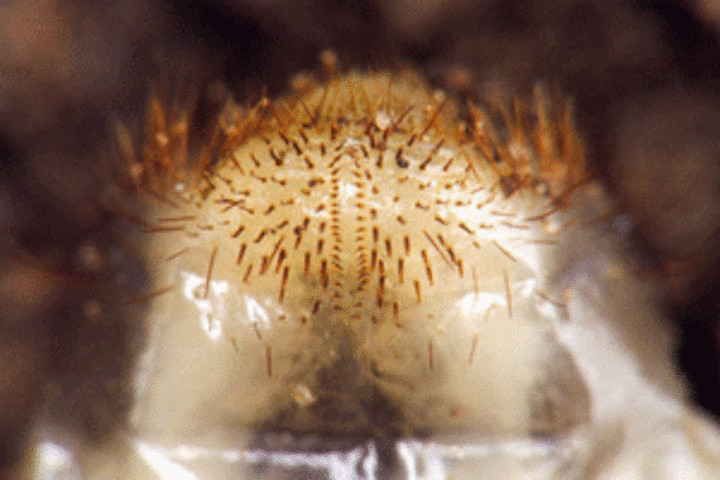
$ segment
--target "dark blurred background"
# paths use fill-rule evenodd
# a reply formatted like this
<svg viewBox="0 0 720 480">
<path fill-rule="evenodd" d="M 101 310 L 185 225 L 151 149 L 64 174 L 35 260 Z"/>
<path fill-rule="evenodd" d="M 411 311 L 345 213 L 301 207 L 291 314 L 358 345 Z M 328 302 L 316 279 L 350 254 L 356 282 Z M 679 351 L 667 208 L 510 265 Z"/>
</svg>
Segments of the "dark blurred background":
<svg viewBox="0 0 720 480">
<path fill-rule="evenodd" d="M 720 1 L 522 0 L 227 0 L 181 1 L 8 0 L 0 2 L 0 209 L 0 469 L 18 459 L 17 443 L 46 397 L 57 417 L 99 438 L 121 420 L 130 403 L 122 383 L 129 364 L 123 353 L 134 344 L 126 319 L 113 312 L 113 288 L 106 284 L 135 260 L 110 254 L 115 241 L 103 229 L 111 220 L 99 201 L 113 174 L 108 162 L 108 139 L 116 120 L 137 128 L 149 88 L 157 78 L 177 76 L 183 82 L 220 80 L 240 98 L 266 87 L 271 94 L 282 92 L 292 74 L 316 67 L 321 50 L 333 48 L 344 66 L 384 67 L 409 62 L 440 87 L 479 98 L 528 91 L 538 78 L 555 82 L 576 99 L 578 125 L 587 140 L 593 166 L 636 223 L 632 238 L 646 275 L 660 282 L 663 303 L 682 334 L 677 357 L 688 377 L 693 400 L 717 416 L 720 411 Z"/>
</svg>

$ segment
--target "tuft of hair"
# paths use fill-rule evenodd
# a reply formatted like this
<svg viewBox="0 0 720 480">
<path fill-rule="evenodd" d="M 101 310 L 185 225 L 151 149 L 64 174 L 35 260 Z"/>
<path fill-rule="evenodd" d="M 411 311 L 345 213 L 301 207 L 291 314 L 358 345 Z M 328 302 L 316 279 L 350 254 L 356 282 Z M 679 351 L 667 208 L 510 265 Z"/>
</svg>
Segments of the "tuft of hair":
<svg viewBox="0 0 720 480">
<path fill-rule="evenodd" d="M 538 193 L 547 194 L 557 203 L 562 204 L 569 193 L 592 178 L 587 162 L 585 145 L 576 127 L 573 102 L 555 89 L 551 92 L 545 83 L 538 82 L 533 89 L 533 97 L 530 104 L 516 96 L 512 100 L 511 107 L 497 102 L 491 105 L 489 111 L 468 103 L 470 122 L 470 134 L 475 144 L 481 151 L 499 177 L 504 192 L 508 197 L 521 188 L 534 188 Z M 499 113 L 500 122 L 495 121 L 491 113 Z"/>
</svg>

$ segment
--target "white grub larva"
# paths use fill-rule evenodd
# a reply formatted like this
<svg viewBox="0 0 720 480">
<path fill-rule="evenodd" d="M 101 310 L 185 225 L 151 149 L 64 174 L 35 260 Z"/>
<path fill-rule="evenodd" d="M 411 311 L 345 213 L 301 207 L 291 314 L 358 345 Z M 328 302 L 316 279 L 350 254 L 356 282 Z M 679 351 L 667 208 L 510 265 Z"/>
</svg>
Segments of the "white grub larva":
<svg viewBox="0 0 720 480">
<path fill-rule="evenodd" d="M 146 137 L 140 149 L 125 145 L 125 183 L 112 206 L 128 222 L 129 238 L 146 262 L 151 284 L 140 301 L 148 334 L 147 349 L 140 364 L 131 431 L 144 446 L 132 461 L 128 446 L 107 465 L 126 464 L 125 478 L 157 478 L 143 472 L 153 451 L 182 472 L 207 472 L 201 478 L 229 478 L 218 459 L 210 472 L 161 448 L 188 443 L 217 452 L 240 452 L 266 441 L 268 434 L 291 434 L 297 441 L 278 446 L 285 451 L 307 450 L 308 437 L 347 449 L 372 442 L 389 449 L 378 471 L 393 471 L 394 478 L 417 478 L 415 462 L 441 463 L 440 471 L 422 478 L 477 478 L 530 475 L 556 479 L 574 470 L 579 478 L 631 478 L 610 474 L 624 438 L 664 423 L 672 414 L 648 414 L 644 420 L 628 420 L 628 398 L 665 399 L 682 410 L 682 390 L 671 366 L 667 334 L 648 304 L 651 293 L 634 281 L 604 220 L 612 214 L 611 204 L 589 175 L 569 104 L 538 87 L 532 102 L 501 110 L 499 125 L 473 104 L 461 120 L 455 101 L 429 87 L 415 72 L 338 74 L 336 60 L 320 86 L 304 76 L 302 91 L 274 101 L 264 98 L 248 109 L 228 101 L 209 142 L 197 150 L 189 150 L 187 112 L 173 116 L 156 97 L 150 101 Z M 327 478 L 347 478 L 307 453 L 287 464 L 326 471 Z M 377 462 L 375 447 L 364 447 L 362 456 L 344 459 L 350 472 Z M 251 458 L 236 455 L 244 476 L 231 478 L 258 478 Z M 281 456 L 268 447 L 263 462 L 282 465 Z M 679 415 L 687 424 L 700 425 L 698 418 Z M 451 451 L 451 445 L 465 445 L 464 454 Z M 627 457 L 628 469 L 644 461 Z"/>
<path fill-rule="evenodd" d="M 341 75 L 307 93 L 273 102 L 265 99 L 237 117 L 233 124 L 220 126 L 213 142 L 198 155 L 200 163 L 183 163 L 191 156 L 174 151 L 185 148 L 187 128 L 173 128 L 173 119 L 154 106 L 144 157 L 136 196 L 146 203 L 137 242 L 151 266 L 152 283 L 177 287 L 151 304 L 148 324 L 162 325 L 153 339 L 160 347 L 148 382 L 152 387 L 137 407 L 143 429 L 158 434 L 213 428 L 193 412 L 200 402 L 214 404 L 213 410 L 247 428 L 286 429 L 295 433 L 354 436 L 453 433 L 560 435 L 588 417 L 588 396 L 571 362 L 563 363 L 566 397 L 541 402 L 562 402 L 551 408 L 568 416 L 548 421 L 530 400 L 553 367 L 547 360 L 563 350 L 552 337 L 550 323 L 533 313 L 535 298 L 528 281 L 542 288 L 537 269 L 547 247 L 533 243 L 546 237 L 542 222 L 526 220 L 551 210 L 567 188 L 584 179 L 583 151 L 567 126 L 545 118 L 532 132 L 517 132 L 520 123 L 507 125 L 512 142 L 529 141 L 534 150 L 545 149 L 544 157 L 513 156 L 508 146 L 499 143 L 480 109 L 471 108 L 472 127 L 459 123 L 455 106 L 411 72 Z M 321 409 L 338 410 L 340 397 L 347 411 L 358 411 L 369 392 L 394 416 L 392 422 L 328 417 Z M 288 382 L 302 382 L 318 397 L 311 411 L 296 412 Z M 475 337 L 483 354 L 469 369 L 466 361 Z M 549 186 L 550 196 L 533 193 L 539 182 Z M 465 267 L 478 272 L 479 295 Z M 416 246 L 407 253 L 392 247 L 405 242 Z M 327 376 L 343 377 L 344 387 L 336 386 Z M 459 407 L 466 413 L 458 419 L 448 413 Z M 195 287 L 201 295 L 186 295 Z M 183 378 L 166 372 L 183 371 Z M 227 112 L 240 109 L 229 103 Z"/>
</svg>

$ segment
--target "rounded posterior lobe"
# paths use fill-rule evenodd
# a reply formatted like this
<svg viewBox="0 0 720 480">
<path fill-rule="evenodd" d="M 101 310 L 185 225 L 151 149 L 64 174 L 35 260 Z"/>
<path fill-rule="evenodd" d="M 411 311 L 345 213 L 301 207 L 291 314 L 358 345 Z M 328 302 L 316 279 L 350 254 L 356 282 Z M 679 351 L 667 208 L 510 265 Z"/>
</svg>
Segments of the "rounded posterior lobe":
<svg viewBox="0 0 720 480">
<path fill-rule="evenodd" d="M 257 106 L 246 118 L 262 118 L 242 141 L 220 150 L 219 161 L 152 193 L 137 237 L 152 273 L 149 311 L 150 347 L 142 364 L 135 418 L 139 431 L 162 435 L 197 434 L 236 428 L 275 430 L 337 438 L 397 438 L 404 435 L 562 435 L 587 420 L 590 408 L 587 390 L 571 358 L 554 337 L 551 320 L 565 313 L 547 279 L 566 237 L 552 201 L 536 189 L 538 174 L 529 163 L 516 163 L 511 175 L 502 174 L 508 166 L 487 158 L 487 144 L 460 128 L 453 105 L 409 74 L 393 77 L 354 75 L 343 77 L 298 99 Z"/>
</svg>

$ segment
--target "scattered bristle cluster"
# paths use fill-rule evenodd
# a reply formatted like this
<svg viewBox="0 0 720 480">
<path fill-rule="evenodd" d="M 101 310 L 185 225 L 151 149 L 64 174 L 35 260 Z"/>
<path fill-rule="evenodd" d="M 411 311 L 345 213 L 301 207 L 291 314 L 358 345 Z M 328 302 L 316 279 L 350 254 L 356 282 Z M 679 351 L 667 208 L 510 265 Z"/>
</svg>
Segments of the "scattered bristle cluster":
<svg viewBox="0 0 720 480">
<path fill-rule="evenodd" d="M 397 130 L 408 114 L 416 123 L 404 123 L 402 131 L 409 134 L 409 145 L 433 128 L 436 134 L 452 137 L 461 144 L 476 151 L 474 158 L 494 170 L 506 196 L 521 188 L 541 184 L 547 187 L 551 196 L 557 198 L 589 178 L 584 146 L 575 128 L 572 102 L 551 94 L 542 84 L 537 84 L 530 104 L 514 97 L 511 105 L 492 104 L 492 113 L 500 116 L 500 125 L 482 107 L 468 103 L 468 119 L 458 119 L 455 105 L 444 108 L 448 101 L 443 91 L 430 92 L 428 86 L 412 72 L 393 73 L 378 74 L 370 85 L 356 74 L 337 78 L 317 87 L 310 78 L 295 88 L 301 93 L 275 102 L 263 96 L 253 107 L 242 107 L 230 99 L 215 122 L 211 138 L 195 152 L 189 152 L 189 140 L 191 108 L 174 106 L 167 109 L 159 95 L 151 96 L 147 111 L 144 138 L 140 151 L 136 152 L 128 132 L 120 126 L 118 136 L 123 165 L 120 172 L 139 189 L 157 193 L 178 183 L 212 174 L 218 163 L 227 160 L 235 149 L 249 138 L 278 130 L 286 139 L 290 129 L 305 142 L 308 136 L 331 130 L 338 136 L 343 123 L 365 123 L 368 137 L 385 139 Z M 401 85 L 409 81 L 418 91 L 403 91 L 393 87 L 393 82 Z M 379 127 L 375 121 L 377 113 L 385 115 L 390 123 Z M 351 90 L 342 92 L 347 85 Z"/>
<path fill-rule="evenodd" d="M 352 410 L 352 423 L 338 414 L 329 421 L 325 412 L 362 401 L 368 388 L 381 390 L 393 406 L 411 397 L 410 406 L 397 407 L 411 431 L 436 428 L 435 424 L 479 424 L 491 431 L 524 430 L 553 431 L 570 422 L 533 409 L 530 394 L 541 382 L 516 365 L 530 363 L 543 379 L 551 349 L 539 332 L 545 327 L 528 319 L 523 283 L 538 276 L 537 262 L 526 258 L 555 245 L 555 231 L 548 219 L 566 192 L 587 178 L 582 147 L 574 129 L 571 109 L 565 102 L 554 102 L 539 88 L 531 108 L 518 102 L 500 112 L 505 122 L 497 129 L 480 107 L 469 105 L 469 120 L 460 120 L 457 105 L 444 93 L 433 91 L 414 72 L 336 75 L 325 83 L 273 102 L 265 97 L 248 109 L 228 101 L 206 144 L 195 151 L 188 146 L 188 112 L 168 113 L 156 97 L 150 102 L 145 143 L 134 150 L 124 134 L 121 144 L 131 194 L 117 207 L 136 227 L 154 282 L 144 302 L 170 296 L 178 300 L 159 302 L 156 310 L 168 309 L 163 329 L 178 315 L 196 315 L 199 332 L 215 345 L 198 346 L 204 362 L 261 369 L 267 386 L 252 394 L 258 409 L 249 408 L 244 374 L 214 373 L 214 381 L 244 398 L 240 423 L 274 424 L 300 431 L 312 431 L 318 423 L 335 421 L 354 432 L 383 427 L 359 426 L 360 406 Z M 455 391 L 446 395 L 424 392 L 422 385 L 437 386 L 445 384 Z M 269 413 L 258 404 L 271 398 L 279 411 Z M 574 415 L 585 405 L 581 401 L 562 415 Z M 307 393 L 303 402 L 293 402 L 299 390 Z M 506 387 L 489 378 L 496 374 L 503 377 Z M 470 371 L 478 371 L 474 381 L 465 381 Z M 143 208 L 125 207 L 128 198 Z M 262 419 L 246 418 L 263 411 Z M 494 394 L 480 393 L 494 386 Z"/>
</svg>

